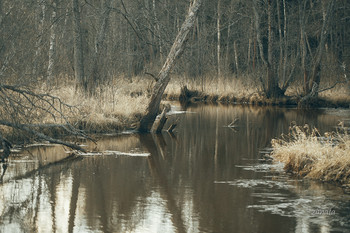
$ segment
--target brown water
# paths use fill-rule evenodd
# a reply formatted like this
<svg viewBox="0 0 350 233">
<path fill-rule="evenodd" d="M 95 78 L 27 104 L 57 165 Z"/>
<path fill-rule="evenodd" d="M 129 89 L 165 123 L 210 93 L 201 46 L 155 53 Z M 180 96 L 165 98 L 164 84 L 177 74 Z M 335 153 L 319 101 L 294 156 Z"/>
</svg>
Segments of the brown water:
<svg viewBox="0 0 350 233">
<path fill-rule="evenodd" d="M 271 139 L 287 132 L 290 122 L 295 121 L 300 125 L 306 123 L 318 127 L 321 131 L 332 130 L 339 120 L 348 120 L 350 111 L 340 110 L 299 111 L 294 109 L 266 108 L 259 108 L 236 106 L 192 106 L 181 112 L 170 116 L 169 124 L 179 117 L 179 124 L 174 135 L 166 133 L 155 136 L 149 135 L 125 134 L 117 136 L 105 136 L 95 145 L 87 142 L 88 146 L 103 153 L 84 155 L 81 159 L 71 160 L 53 164 L 68 155 L 61 146 L 49 147 L 40 146 L 28 148 L 23 152 L 12 157 L 2 177 L 0 188 L 0 232 L 184 232 L 350 232 L 350 195 L 344 195 L 342 189 L 337 186 L 293 178 L 283 172 L 283 165 L 269 163 L 261 159 L 269 148 Z M 234 129 L 226 126 L 237 116 L 240 120 Z"/>
</svg>

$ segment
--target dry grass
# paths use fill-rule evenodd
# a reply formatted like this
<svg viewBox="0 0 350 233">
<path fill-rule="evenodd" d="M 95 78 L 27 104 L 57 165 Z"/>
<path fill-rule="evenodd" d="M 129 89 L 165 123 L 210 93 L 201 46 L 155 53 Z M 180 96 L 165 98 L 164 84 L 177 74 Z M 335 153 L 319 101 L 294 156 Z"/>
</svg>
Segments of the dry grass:
<svg viewBox="0 0 350 233">
<path fill-rule="evenodd" d="M 169 95 L 179 95 L 181 87 L 185 85 L 190 89 L 199 91 L 204 93 L 208 95 L 227 96 L 234 96 L 238 98 L 248 97 L 254 93 L 259 91 L 259 89 L 253 81 L 251 77 L 246 76 L 236 77 L 225 77 L 223 76 L 218 78 L 215 76 L 204 76 L 194 79 L 187 77 L 174 77 L 171 82 L 170 82 L 166 91 Z"/>
<path fill-rule="evenodd" d="M 186 86 L 189 90 L 197 92 L 198 96 L 190 101 L 218 102 L 241 103 L 263 103 L 267 99 L 259 93 L 261 93 L 260 86 L 255 84 L 253 78 L 248 76 L 232 77 L 233 76 L 228 77 L 222 76 L 218 78 L 215 74 L 214 76 L 207 76 L 199 77 L 195 79 L 188 77 L 174 77 L 169 84 L 166 90 L 167 97 L 170 99 L 178 99 L 180 95 L 182 87 Z"/>
<path fill-rule="evenodd" d="M 310 130 L 308 126 L 303 127 L 295 126 L 291 126 L 289 135 L 281 137 L 282 139 L 273 140 L 272 145 L 273 149 L 272 156 L 275 160 L 285 163 L 285 169 L 298 175 L 329 182 L 338 182 L 342 184 L 350 184 L 350 137 L 345 129 L 341 128 L 338 132 L 326 133 L 322 136 L 320 134 L 317 129 Z"/>
<path fill-rule="evenodd" d="M 146 90 L 149 85 L 149 80 L 136 79 L 131 83 L 125 79 L 120 79 L 101 87 L 97 90 L 95 95 L 89 97 L 85 95 L 80 91 L 76 89 L 74 84 L 68 84 L 66 83 L 52 90 L 51 93 L 60 98 L 63 102 L 76 107 L 77 111 L 69 116 L 71 121 L 83 129 L 94 132 L 114 132 L 121 129 L 134 127 L 145 110 L 149 100 L 148 92 Z"/>
<path fill-rule="evenodd" d="M 74 112 L 65 112 L 69 117 L 70 121 L 74 123 L 81 128 L 95 132 L 111 132 L 118 130 L 135 126 L 144 112 L 149 101 L 150 93 L 155 81 L 149 76 L 143 76 L 141 77 L 133 77 L 131 82 L 129 78 L 121 77 L 117 77 L 105 85 L 99 87 L 94 96 L 88 97 L 81 92 L 75 89 L 75 83 L 72 78 L 68 77 L 59 78 L 60 83 L 56 84 L 51 94 L 60 98 L 64 102 L 77 108 Z M 177 100 L 181 92 L 181 88 L 186 85 L 191 90 L 195 90 L 205 96 L 204 100 L 214 102 L 218 101 L 223 102 L 228 102 L 249 103 L 258 105 L 281 104 L 287 104 L 287 100 L 281 99 L 274 103 L 261 94 L 261 87 L 256 82 L 253 77 L 244 75 L 237 77 L 217 77 L 214 75 L 194 78 L 177 76 L 173 76 L 165 92 L 167 98 Z M 329 96 L 336 98 L 338 95 L 331 91 L 328 91 Z M 46 92 L 46 87 L 42 86 L 38 92 Z M 52 123 L 52 119 L 47 118 L 44 123 Z"/>
</svg>

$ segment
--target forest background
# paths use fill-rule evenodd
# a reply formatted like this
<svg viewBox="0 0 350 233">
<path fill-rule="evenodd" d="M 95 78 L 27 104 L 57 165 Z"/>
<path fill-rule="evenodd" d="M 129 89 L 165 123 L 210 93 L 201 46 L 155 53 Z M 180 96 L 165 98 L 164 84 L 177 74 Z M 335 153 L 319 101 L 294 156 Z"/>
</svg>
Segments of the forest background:
<svg viewBox="0 0 350 233">
<path fill-rule="evenodd" d="M 27 134 L 36 136 L 50 125 L 78 135 L 83 133 L 76 128 L 96 132 L 113 131 L 136 126 L 146 108 L 159 72 L 181 27 L 191 3 L 187 0 L 61 0 L 0 0 L 0 115 L 3 132 L 10 132 L 14 129 L 20 129 Z M 172 70 L 172 78 L 164 97 L 177 99 L 184 87 L 195 91 L 199 99 L 226 102 L 247 102 L 261 104 L 302 103 L 310 97 L 325 100 L 333 106 L 349 106 L 350 98 L 349 72 L 350 60 L 349 52 L 350 46 L 350 2 L 342 0 L 246 0 L 204 0 L 190 34 L 183 54 Z"/>
</svg>

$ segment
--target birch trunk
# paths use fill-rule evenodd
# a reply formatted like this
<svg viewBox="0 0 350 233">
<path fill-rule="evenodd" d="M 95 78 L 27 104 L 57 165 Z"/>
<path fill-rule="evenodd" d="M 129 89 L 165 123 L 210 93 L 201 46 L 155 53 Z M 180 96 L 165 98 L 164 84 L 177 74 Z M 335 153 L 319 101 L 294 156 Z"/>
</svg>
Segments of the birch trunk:
<svg viewBox="0 0 350 233">
<path fill-rule="evenodd" d="M 155 85 L 153 89 L 151 98 L 147 108 L 146 113 L 141 120 L 139 130 L 141 132 L 149 132 L 156 117 L 158 112 L 162 96 L 170 80 L 169 74 L 175 63 L 178 58 L 183 51 L 185 43 L 188 37 L 189 31 L 192 29 L 196 19 L 198 11 L 202 3 L 202 0 L 195 0 L 190 6 L 188 14 L 175 40 L 164 64 L 161 70 L 158 75 L 158 80 Z"/>
<path fill-rule="evenodd" d="M 160 25 L 157 14 L 156 9 L 156 4 L 155 0 L 152 1 L 153 15 L 155 24 L 154 25 L 155 30 L 157 38 L 159 50 L 159 53 L 160 61 L 164 60 L 163 59 L 163 51 L 161 38 L 160 29 Z"/>
<path fill-rule="evenodd" d="M 55 61 L 56 53 L 56 31 L 57 25 L 56 21 L 57 15 L 57 0 L 53 0 L 52 4 L 53 10 L 51 18 L 51 27 L 50 38 L 49 57 L 49 62 L 47 72 L 47 80 L 50 86 L 52 83 L 54 75 L 53 73 Z"/>
<path fill-rule="evenodd" d="M 238 56 L 237 47 L 237 43 L 238 42 L 234 41 L 234 52 L 235 60 L 236 72 L 237 76 L 239 73 L 239 69 Z"/>
<path fill-rule="evenodd" d="M 220 50 L 221 46 L 221 37 L 220 20 L 220 14 L 221 16 L 220 9 L 220 0 L 218 0 L 217 9 L 217 73 L 218 77 L 221 77 L 221 60 L 220 56 L 221 52 Z"/>
</svg>

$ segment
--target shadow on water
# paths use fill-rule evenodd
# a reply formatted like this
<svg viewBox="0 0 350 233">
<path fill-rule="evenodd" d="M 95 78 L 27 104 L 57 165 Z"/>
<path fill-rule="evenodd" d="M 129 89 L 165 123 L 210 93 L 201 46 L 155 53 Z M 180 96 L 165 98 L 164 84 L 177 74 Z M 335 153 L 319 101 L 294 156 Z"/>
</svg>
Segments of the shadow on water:
<svg viewBox="0 0 350 233">
<path fill-rule="evenodd" d="M 308 124 L 319 128 L 321 132 L 332 130 L 337 123 L 347 115 L 334 110 L 320 110 L 308 112 L 301 112 L 295 109 L 265 108 L 234 106 L 210 106 L 196 105 L 183 109 L 179 106 L 175 106 L 179 111 L 170 116 L 169 125 L 177 118 L 179 122 L 174 134 L 165 133 L 158 135 L 144 134 L 140 135 L 134 134 L 104 137 L 95 145 L 87 143 L 87 147 L 102 152 L 95 155 L 84 155 L 82 159 L 70 158 L 61 146 L 32 148 L 10 159 L 9 163 L 1 167 L 0 200 L 0 232 L 256 232 L 317 232 L 346 231 L 350 229 L 350 196 L 343 194 L 340 188 L 330 184 L 296 179 L 283 172 L 283 164 L 272 164 L 262 160 L 263 152 L 269 149 L 271 139 L 287 132 L 291 121 L 295 121 L 298 125 Z M 233 127 L 226 127 L 236 118 L 240 119 Z"/>
</svg>

